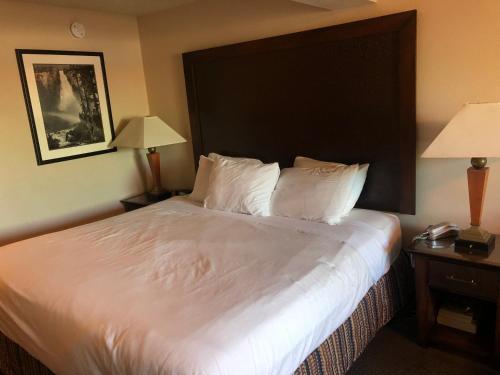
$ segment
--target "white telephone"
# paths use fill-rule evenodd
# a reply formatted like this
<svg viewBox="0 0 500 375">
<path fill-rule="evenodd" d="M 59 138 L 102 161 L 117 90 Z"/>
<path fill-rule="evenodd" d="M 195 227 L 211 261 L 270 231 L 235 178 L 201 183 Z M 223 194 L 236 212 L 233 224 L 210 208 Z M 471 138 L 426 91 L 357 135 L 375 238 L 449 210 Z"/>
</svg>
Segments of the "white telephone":
<svg viewBox="0 0 500 375">
<path fill-rule="evenodd" d="M 458 225 L 448 222 L 441 222 L 441 223 L 427 227 L 424 233 L 423 233 L 418 237 L 421 239 L 436 240 L 449 237 L 457 236 L 460 230 Z"/>
</svg>

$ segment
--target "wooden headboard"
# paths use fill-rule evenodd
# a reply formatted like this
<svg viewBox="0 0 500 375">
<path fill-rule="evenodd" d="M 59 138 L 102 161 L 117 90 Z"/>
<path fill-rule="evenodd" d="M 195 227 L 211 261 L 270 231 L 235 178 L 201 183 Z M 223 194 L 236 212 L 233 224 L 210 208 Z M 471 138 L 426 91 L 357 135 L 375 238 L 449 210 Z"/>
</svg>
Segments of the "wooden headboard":
<svg viewBox="0 0 500 375">
<path fill-rule="evenodd" d="M 415 167 L 416 151 L 415 88 L 416 10 L 382 17 L 237 44 L 186 53 L 183 57 L 194 153 L 197 164 L 200 155 L 215 152 L 227 155 L 254 157 L 267 162 L 279 161 L 281 168 L 292 166 L 296 154 L 322 160 L 349 163 L 370 163 L 367 182 L 356 207 L 415 214 Z"/>
</svg>

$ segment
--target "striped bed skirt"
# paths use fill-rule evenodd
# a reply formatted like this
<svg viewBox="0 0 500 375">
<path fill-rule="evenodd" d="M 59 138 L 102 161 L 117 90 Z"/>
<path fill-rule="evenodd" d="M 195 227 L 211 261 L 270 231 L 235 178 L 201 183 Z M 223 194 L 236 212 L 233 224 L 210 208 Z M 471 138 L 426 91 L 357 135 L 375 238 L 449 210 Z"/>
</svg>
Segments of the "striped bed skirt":
<svg viewBox="0 0 500 375">
<path fill-rule="evenodd" d="M 408 301 L 413 285 L 413 277 L 408 257 L 403 251 L 390 269 L 367 293 L 351 316 L 314 351 L 305 360 L 296 371 L 294 375 L 338 375 L 345 374 L 376 334 Z M 0 333 L 0 375 L 53 375 L 53 373 L 40 362 L 19 346 Z"/>
<path fill-rule="evenodd" d="M 379 330 L 389 322 L 409 301 L 414 288 L 413 273 L 408 255 L 402 251 L 388 272 L 371 288 L 358 305 L 353 314 L 314 351 L 302 363 L 293 375 L 341 375 L 346 373 L 355 361 L 362 353 Z"/>
</svg>

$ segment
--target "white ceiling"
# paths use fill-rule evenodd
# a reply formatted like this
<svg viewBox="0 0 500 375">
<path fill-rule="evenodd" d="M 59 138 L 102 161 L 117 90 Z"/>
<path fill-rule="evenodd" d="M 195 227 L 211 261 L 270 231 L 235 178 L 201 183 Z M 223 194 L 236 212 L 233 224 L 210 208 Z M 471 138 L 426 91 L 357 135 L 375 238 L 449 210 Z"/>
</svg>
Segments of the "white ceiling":
<svg viewBox="0 0 500 375">
<path fill-rule="evenodd" d="M 139 15 L 161 11 L 192 2 L 197 0 L 14 0 L 20 2 L 28 2 L 33 3 L 54 5 L 58 6 L 75 8 L 91 10 L 95 10 L 134 15 Z"/>
<path fill-rule="evenodd" d="M 202 0 L 11 0 L 14 1 L 44 4 L 83 9 L 105 11 L 133 15 L 140 15 L 162 11 L 196 1 Z M 377 2 L 377 0 L 290 0 L 320 8 L 331 9 L 355 6 L 372 2 Z"/>
<path fill-rule="evenodd" d="M 362 5 L 372 3 L 376 3 L 378 0 L 291 0 L 293 1 L 317 7 L 322 8 L 333 10 L 334 9 L 350 7 Z"/>
</svg>

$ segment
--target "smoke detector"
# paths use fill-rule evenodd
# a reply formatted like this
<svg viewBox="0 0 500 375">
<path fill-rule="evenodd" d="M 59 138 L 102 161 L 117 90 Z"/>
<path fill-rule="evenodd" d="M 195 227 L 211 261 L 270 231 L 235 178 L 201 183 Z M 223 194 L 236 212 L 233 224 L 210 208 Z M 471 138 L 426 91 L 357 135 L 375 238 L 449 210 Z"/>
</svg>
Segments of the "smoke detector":
<svg viewBox="0 0 500 375">
<path fill-rule="evenodd" d="M 80 39 L 84 38 L 86 35 L 86 30 L 85 26 L 81 23 L 77 22 L 73 22 L 70 26 L 70 31 L 73 37 Z"/>
</svg>

